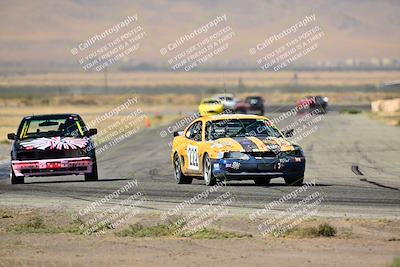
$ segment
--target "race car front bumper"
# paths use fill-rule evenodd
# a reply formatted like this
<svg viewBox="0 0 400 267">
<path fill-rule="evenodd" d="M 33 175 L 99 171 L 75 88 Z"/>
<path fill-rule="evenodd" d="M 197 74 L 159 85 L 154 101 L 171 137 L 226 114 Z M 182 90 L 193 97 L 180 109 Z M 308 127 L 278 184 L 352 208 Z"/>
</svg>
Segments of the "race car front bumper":
<svg viewBox="0 0 400 267">
<path fill-rule="evenodd" d="M 19 177 L 28 176 L 52 176 L 63 175 L 92 173 L 93 160 L 89 157 L 77 157 L 75 158 L 65 158 L 53 159 L 31 160 L 11 160 L 11 166 L 14 172 L 15 176 Z"/>
<path fill-rule="evenodd" d="M 305 157 L 291 157 L 282 159 L 277 157 L 275 158 L 263 158 L 257 159 L 253 158 L 249 160 L 231 159 L 216 159 L 212 160 L 212 171 L 214 176 L 221 179 L 234 180 L 245 180 L 263 177 L 267 178 L 288 177 L 299 177 L 304 175 L 305 167 Z"/>
</svg>

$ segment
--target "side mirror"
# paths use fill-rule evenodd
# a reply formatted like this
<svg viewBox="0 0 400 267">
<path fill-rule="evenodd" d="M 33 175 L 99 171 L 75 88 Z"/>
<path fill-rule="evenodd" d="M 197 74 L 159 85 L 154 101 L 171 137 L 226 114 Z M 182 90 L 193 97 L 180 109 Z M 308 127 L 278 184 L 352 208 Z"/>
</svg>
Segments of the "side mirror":
<svg viewBox="0 0 400 267">
<path fill-rule="evenodd" d="M 16 137 L 15 133 L 8 133 L 7 138 L 10 140 L 15 140 L 16 138 Z"/>
<path fill-rule="evenodd" d="M 175 131 L 173 134 L 174 137 L 181 136 L 183 133 L 183 131 Z"/>
<path fill-rule="evenodd" d="M 291 130 L 284 131 L 283 133 L 285 137 L 292 137 L 294 134 L 294 129 L 289 129 Z"/>
<path fill-rule="evenodd" d="M 89 136 L 92 136 L 97 134 L 97 129 L 95 128 L 91 129 L 89 129 Z"/>
</svg>

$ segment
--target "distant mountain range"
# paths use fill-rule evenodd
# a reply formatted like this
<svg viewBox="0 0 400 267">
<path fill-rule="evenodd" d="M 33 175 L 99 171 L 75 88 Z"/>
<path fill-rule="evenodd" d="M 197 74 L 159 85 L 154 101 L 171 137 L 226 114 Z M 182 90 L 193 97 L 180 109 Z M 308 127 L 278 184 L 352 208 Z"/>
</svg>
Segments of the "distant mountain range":
<svg viewBox="0 0 400 267">
<path fill-rule="evenodd" d="M 125 69 L 155 69 L 168 67 L 167 57 L 160 55 L 160 49 L 185 34 L 189 33 L 220 15 L 226 14 L 227 18 L 225 24 L 231 27 L 235 35 L 230 41 L 228 49 L 205 64 L 208 68 L 257 68 L 256 59 L 249 54 L 249 49 L 274 34 L 278 33 L 310 15 L 315 14 L 316 18 L 315 25 L 319 25 L 325 34 L 321 39 L 316 50 L 299 60 L 296 65 L 314 66 L 342 62 L 347 66 L 357 65 L 357 60 L 368 62 L 398 64 L 390 60 L 400 58 L 400 1 L 392 0 L 375 1 L 363 0 L 223 0 L 192 0 L 188 1 L 174 0 L 144 0 L 140 1 L 122 0 L 107 1 L 103 0 L 69 0 L 62 1 L 44 0 L 34 1 L 12 0 L 1 0 L 0 5 L 0 71 L 29 69 L 68 70 L 81 70 L 77 58 L 69 52 L 80 43 L 120 22 L 129 15 L 138 15 L 137 25 L 142 26 L 147 36 L 140 42 L 140 49 L 131 56 L 125 57 L 113 67 Z"/>
</svg>

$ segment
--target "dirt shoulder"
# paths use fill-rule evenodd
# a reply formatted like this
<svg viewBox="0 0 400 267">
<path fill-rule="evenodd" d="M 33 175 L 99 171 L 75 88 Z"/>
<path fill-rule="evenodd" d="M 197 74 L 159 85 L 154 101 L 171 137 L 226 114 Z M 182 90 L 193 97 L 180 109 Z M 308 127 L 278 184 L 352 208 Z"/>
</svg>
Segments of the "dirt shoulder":
<svg viewBox="0 0 400 267">
<path fill-rule="evenodd" d="M 17 209 L 4 208 L 0 210 L 0 266 L 19 266 L 23 265 L 36 266 L 108 266 L 112 264 L 118 266 L 196 266 L 205 265 L 230 266 L 389 266 L 396 256 L 400 256 L 400 220 L 387 220 L 352 218 L 309 218 L 292 231 L 278 238 L 271 235 L 262 236 L 258 231 L 257 227 L 263 219 L 252 221 L 242 216 L 227 216 L 217 221 L 210 226 L 194 235 L 182 235 L 172 234 L 164 227 L 165 223 L 160 220 L 160 214 L 137 214 L 116 229 L 105 228 L 104 232 L 98 234 L 94 233 L 87 235 L 80 231 L 79 223 L 83 223 L 86 218 L 77 218 L 71 213 L 45 209 L 21 208 Z M 329 225 L 336 233 L 314 233 L 309 229 L 318 229 L 322 225 Z"/>
</svg>

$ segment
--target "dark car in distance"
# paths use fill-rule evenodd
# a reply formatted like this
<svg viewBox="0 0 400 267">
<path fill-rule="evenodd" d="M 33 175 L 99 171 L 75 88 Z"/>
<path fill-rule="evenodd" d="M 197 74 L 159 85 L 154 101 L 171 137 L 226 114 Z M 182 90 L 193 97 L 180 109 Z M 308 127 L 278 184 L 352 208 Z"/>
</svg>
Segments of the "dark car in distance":
<svg viewBox="0 0 400 267">
<path fill-rule="evenodd" d="M 10 176 L 12 184 L 17 184 L 24 183 L 25 177 L 42 176 L 77 175 L 82 174 L 85 176 L 85 181 L 94 181 L 98 180 L 97 164 L 96 159 L 94 144 L 90 136 L 97 134 L 97 129 L 88 129 L 79 115 L 75 114 L 52 114 L 50 115 L 42 115 L 28 116 L 23 118 L 16 133 L 8 133 L 8 139 L 13 140 L 11 151 L 11 161 Z"/>
<path fill-rule="evenodd" d="M 327 112 L 328 102 L 329 101 L 328 97 L 318 96 L 308 96 L 302 99 L 301 99 L 296 102 L 296 106 L 299 113 L 311 112 L 316 111 L 321 114 L 325 114 Z"/>
<path fill-rule="evenodd" d="M 236 102 L 235 111 L 236 113 L 245 114 L 249 114 L 260 115 L 260 116 L 264 115 L 264 101 L 262 97 L 258 96 L 249 96 L 243 101 L 244 100 Z"/>
</svg>

